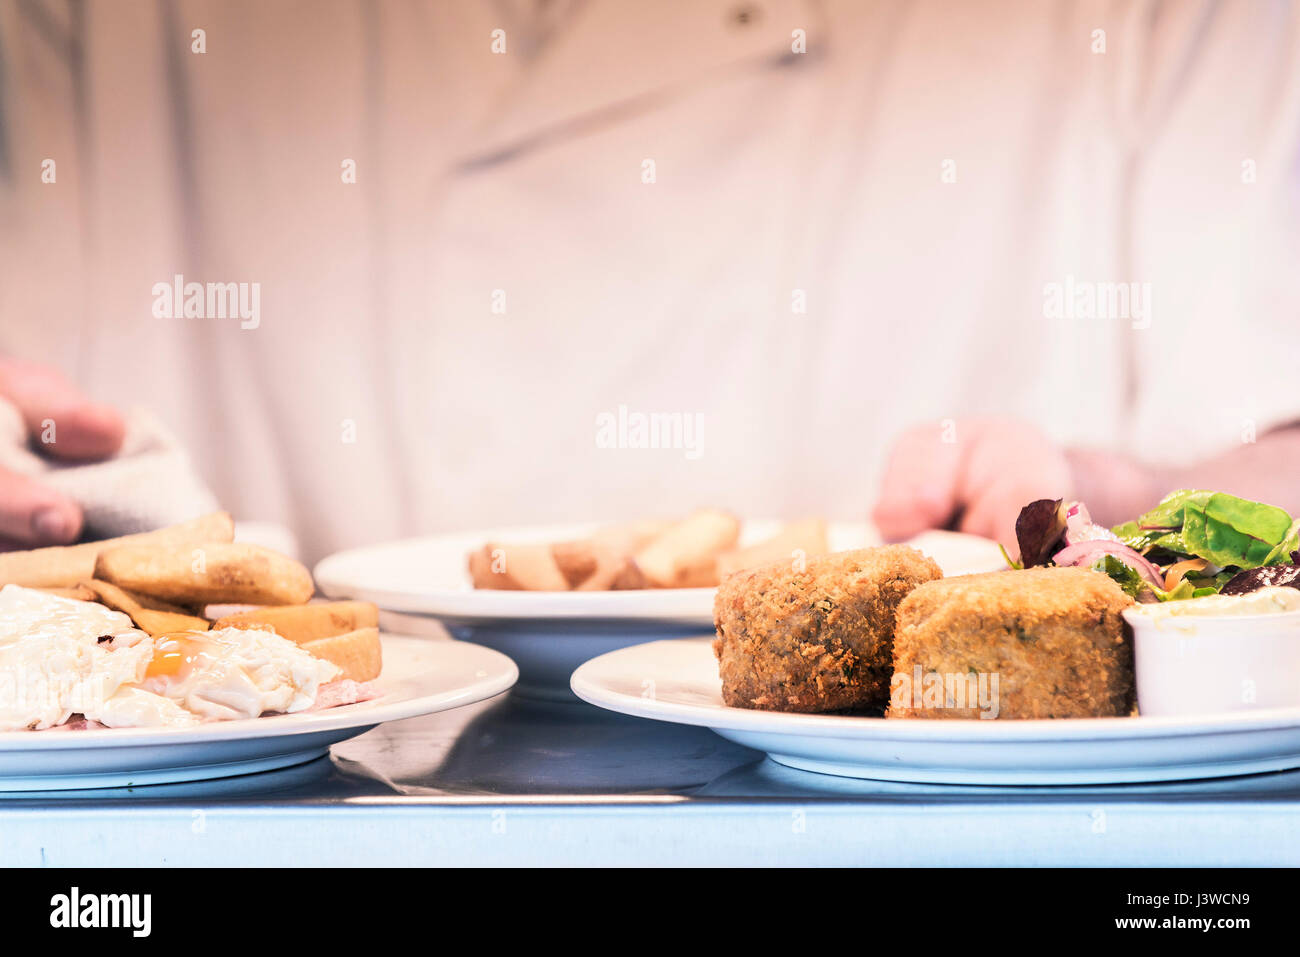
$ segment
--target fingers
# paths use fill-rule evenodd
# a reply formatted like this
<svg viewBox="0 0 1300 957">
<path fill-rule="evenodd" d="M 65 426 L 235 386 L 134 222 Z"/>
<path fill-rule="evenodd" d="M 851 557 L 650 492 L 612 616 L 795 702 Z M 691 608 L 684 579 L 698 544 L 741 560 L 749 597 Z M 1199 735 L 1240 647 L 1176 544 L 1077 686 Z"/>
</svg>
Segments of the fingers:
<svg viewBox="0 0 1300 957">
<path fill-rule="evenodd" d="M 0 394 L 8 398 L 18 409 L 30 434 L 34 437 L 42 452 L 55 458 L 78 461 L 107 458 L 119 451 L 126 427 L 122 415 L 110 406 L 92 402 L 54 370 L 0 356 Z"/>
<path fill-rule="evenodd" d="M 125 428 L 121 415 L 113 408 L 92 402 L 56 372 L 48 368 L 0 356 L 0 393 L 16 406 L 28 431 L 43 453 L 65 460 L 94 460 L 114 455 L 122 444 Z M 0 469 L 0 550 L 66 544 L 77 540 L 82 530 L 83 516 L 80 508 L 65 496 L 26 477 Z"/>
<path fill-rule="evenodd" d="M 1063 451 L 1034 425 L 1013 420 L 991 420 L 982 424 L 966 455 L 957 494 L 965 506 L 959 530 L 1000 541 L 1012 555 L 1016 554 L 1015 523 L 1021 509 L 1030 502 L 1042 498 L 1072 498 L 1073 485 L 1070 468 Z"/>
<path fill-rule="evenodd" d="M 999 541 L 1015 553 L 1014 525 L 1021 507 L 1038 497 L 1071 498 L 1073 484 L 1071 470 L 1063 451 L 1034 425 L 1012 419 L 973 419 L 911 429 L 901 437 L 891 455 L 873 517 L 882 535 L 889 540 L 906 539 L 928 529 L 952 527 Z"/>
<path fill-rule="evenodd" d="M 971 503 L 964 511 L 958 530 L 997 541 L 1005 547 L 1010 555 L 1014 556 L 1019 552 L 1015 534 L 1015 523 L 1021 509 L 1030 499 L 1021 494 L 1013 492 L 1006 494 L 994 492 Z"/>
<path fill-rule="evenodd" d="M 945 430 L 937 424 L 911 429 L 900 437 L 891 453 L 881 487 L 880 495 L 872 514 L 873 520 L 884 539 L 894 541 L 909 538 L 925 530 L 946 527 L 953 517 L 959 505 L 956 494 L 961 458 L 958 444 L 946 441 Z"/>
<path fill-rule="evenodd" d="M 0 548 L 22 548 L 70 543 L 77 539 L 82 529 L 83 517 L 79 507 L 61 494 L 29 478 L 0 469 Z"/>
</svg>

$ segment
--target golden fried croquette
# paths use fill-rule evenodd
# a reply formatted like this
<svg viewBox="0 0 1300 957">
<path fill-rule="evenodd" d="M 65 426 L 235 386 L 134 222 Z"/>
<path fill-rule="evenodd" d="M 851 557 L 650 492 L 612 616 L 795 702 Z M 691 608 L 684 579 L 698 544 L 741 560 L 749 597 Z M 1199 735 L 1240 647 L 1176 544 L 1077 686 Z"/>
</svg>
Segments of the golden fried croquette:
<svg viewBox="0 0 1300 957">
<path fill-rule="evenodd" d="M 1124 716 L 1131 713 L 1134 698 L 1133 655 L 1120 612 L 1134 602 L 1109 577 L 1091 569 L 1046 567 L 954 577 L 920 585 L 899 606 L 894 644 L 894 673 L 889 718 L 974 718 L 983 714 L 1003 718 L 1050 718 Z M 971 698 L 974 691 L 993 696 L 991 701 Z"/>
<path fill-rule="evenodd" d="M 940 566 L 913 548 L 898 545 L 829 554 L 797 563 L 787 560 L 740 571 L 723 580 L 713 606 L 718 637 L 712 646 L 719 661 L 723 699 L 730 706 L 801 713 L 851 710 L 882 711 L 888 701 L 895 613 L 900 601 L 918 584 L 942 577 Z"/>
</svg>

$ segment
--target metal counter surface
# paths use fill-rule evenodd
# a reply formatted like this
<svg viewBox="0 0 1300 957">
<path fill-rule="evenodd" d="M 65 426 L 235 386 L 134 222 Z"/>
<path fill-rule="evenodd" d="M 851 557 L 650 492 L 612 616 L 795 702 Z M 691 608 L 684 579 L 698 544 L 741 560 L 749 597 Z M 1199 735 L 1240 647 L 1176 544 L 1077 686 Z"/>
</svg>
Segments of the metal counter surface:
<svg viewBox="0 0 1300 957">
<path fill-rule="evenodd" d="M 531 700 L 517 690 L 478 705 L 382 726 L 334 748 L 330 757 L 283 770 L 206 782 L 92 791 L 0 794 L 0 865 L 92 866 L 629 865 L 1090 865 L 1094 866 L 1293 865 L 1300 863 L 1300 771 L 1178 784 L 1044 788 L 915 785 L 836 778 L 788 769 L 701 728 L 669 725 L 611 714 L 584 704 Z"/>
</svg>

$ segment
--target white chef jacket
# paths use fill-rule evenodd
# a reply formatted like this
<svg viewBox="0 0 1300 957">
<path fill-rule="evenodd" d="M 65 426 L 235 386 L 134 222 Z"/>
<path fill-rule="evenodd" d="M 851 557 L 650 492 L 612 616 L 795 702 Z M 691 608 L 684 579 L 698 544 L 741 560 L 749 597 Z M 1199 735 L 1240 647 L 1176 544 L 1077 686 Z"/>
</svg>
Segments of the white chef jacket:
<svg viewBox="0 0 1300 957">
<path fill-rule="evenodd" d="M 89 3 L 81 20 L 58 0 L 26 6 L 0 0 L 4 140 L 0 157 L 0 350 L 60 365 L 105 400 L 150 405 L 179 433 L 222 500 L 238 515 L 292 526 L 310 558 L 347 545 L 450 528 L 671 514 L 706 503 L 756 515 L 860 517 L 868 510 L 890 438 L 915 421 L 952 436 L 971 415 L 1011 415 L 1039 423 L 1063 443 L 1112 446 L 1167 463 L 1208 455 L 1296 417 L 1300 228 L 1300 12 L 1285 3 L 868 2 L 779 0 L 525 3 L 260 2 Z M 259 321 L 156 315 L 156 287 L 183 281 L 259 284 Z"/>
</svg>

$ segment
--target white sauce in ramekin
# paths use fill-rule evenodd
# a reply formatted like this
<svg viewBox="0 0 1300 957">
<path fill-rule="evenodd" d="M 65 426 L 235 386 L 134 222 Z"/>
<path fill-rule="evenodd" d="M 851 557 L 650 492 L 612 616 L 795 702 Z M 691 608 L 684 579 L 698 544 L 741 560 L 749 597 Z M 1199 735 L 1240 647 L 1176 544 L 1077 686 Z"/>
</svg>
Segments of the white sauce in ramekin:
<svg viewBox="0 0 1300 957">
<path fill-rule="evenodd" d="M 1300 589 L 1277 586 L 1269 586 L 1243 595 L 1214 595 L 1195 598 L 1137 605 L 1131 610 L 1153 619 L 1170 617 L 1205 616 L 1211 617 L 1273 614 L 1300 610 Z"/>
</svg>

